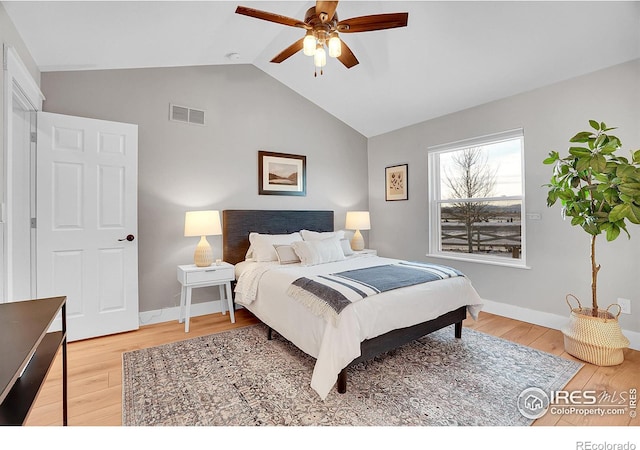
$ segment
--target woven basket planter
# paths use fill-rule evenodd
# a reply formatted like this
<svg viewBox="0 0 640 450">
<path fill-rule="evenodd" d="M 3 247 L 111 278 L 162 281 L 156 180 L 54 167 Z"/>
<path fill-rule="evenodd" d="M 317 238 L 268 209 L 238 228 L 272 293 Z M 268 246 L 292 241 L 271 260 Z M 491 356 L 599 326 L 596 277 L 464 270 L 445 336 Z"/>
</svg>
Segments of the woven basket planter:
<svg viewBox="0 0 640 450">
<path fill-rule="evenodd" d="M 584 361 L 600 366 L 609 366 L 621 364 L 624 359 L 623 349 L 628 347 L 630 342 L 622 333 L 617 319 L 620 313 L 620 307 L 616 304 L 611 305 L 603 311 L 598 310 L 598 317 L 593 317 L 591 308 L 583 308 L 578 299 L 570 293 L 565 299 L 571 310 L 569 323 L 563 330 L 565 351 L 570 354 Z M 619 310 L 617 315 L 610 314 L 609 309 L 613 306 L 618 306 Z M 579 306 L 574 309 L 568 298 L 573 298 Z"/>
</svg>

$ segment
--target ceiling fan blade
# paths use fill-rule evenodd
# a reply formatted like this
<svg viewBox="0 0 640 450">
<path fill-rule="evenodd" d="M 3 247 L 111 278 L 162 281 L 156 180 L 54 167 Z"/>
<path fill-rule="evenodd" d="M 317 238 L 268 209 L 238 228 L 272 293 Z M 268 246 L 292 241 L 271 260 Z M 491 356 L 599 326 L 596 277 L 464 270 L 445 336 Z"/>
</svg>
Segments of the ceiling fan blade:
<svg viewBox="0 0 640 450">
<path fill-rule="evenodd" d="M 360 63 L 359 62 L 349 47 L 348 47 L 341 38 L 341 55 L 337 59 L 341 62 L 348 68 L 350 68 Z"/>
<path fill-rule="evenodd" d="M 356 17 L 340 21 L 337 26 L 339 32 L 344 33 L 362 32 L 380 30 L 407 26 L 408 18 L 408 13 L 393 13 Z"/>
<path fill-rule="evenodd" d="M 303 22 L 296 19 L 272 13 L 241 6 L 238 6 L 235 13 L 267 21 L 294 27 L 304 28 L 308 28 L 309 26 Z"/>
<path fill-rule="evenodd" d="M 322 1 L 318 0 L 316 3 L 315 11 L 323 23 L 331 20 L 335 13 L 339 1 Z"/>
<path fill-rule="evenodd" d="M 304 38 L 297 41 L 284 50 L 272 59 L 271 62 L 276 63 L 280 63 L 282 62 L 299 51 L 303 49 L 303 42 Z"/>
</svg>

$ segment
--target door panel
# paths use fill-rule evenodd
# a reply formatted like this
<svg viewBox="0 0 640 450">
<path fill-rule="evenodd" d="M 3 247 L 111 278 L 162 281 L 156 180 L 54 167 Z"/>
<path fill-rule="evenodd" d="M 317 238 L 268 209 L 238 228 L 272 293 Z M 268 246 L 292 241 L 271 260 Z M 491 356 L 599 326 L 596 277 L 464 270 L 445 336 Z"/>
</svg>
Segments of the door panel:
<svg viewBox="0 0 640 450">
<path fill-rule="evenodd" d="M 137 241 L 119 240 L 130 234 L 137 235 L 137 126 L 133 125 L 47 113 L 38 113 L 38 179 L 37 196 L 38 228 L 38 297 L 66 295 L 68 299 L 68 327 L 69 341 L 138 329 L 138 300 Z"/>
</svg>

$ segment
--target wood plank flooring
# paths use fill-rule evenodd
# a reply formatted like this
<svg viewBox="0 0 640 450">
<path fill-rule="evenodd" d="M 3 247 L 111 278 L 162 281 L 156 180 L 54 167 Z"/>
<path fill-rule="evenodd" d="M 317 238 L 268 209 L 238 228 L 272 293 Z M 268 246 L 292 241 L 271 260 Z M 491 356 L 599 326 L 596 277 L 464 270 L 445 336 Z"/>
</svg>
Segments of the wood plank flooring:
<svg viewBox="0 0 640 450">
<path fill-rule="evenodd" d="M 236 312 L 236 324 L 231 324 L 227 315 L 215 314 L 191 318 L 189 334 L 184 332 L 184 326 L 176 321 L 144 326 L 136 331 L 70 343 L 68 347 L 68 423 L 72 426 L 121 426 L 122 390 L 122 352 L 154 346 L 245 326 L 259 322 L 248 311 L 241 309 Z M 563 351 L 563 335 L 558 331 L 482 312 L 477 322 L 467 319 L 464 326 L 570 359 L 575 359 Z M 614 367 L 599 367 L 586 364 L 567 386 L 567 390 L 594 390 L 612 393 L 626 392 L 631 388 L 639 388 L 640 352 L 626 349 L 624 363 Z M 62 371 L 61 357 L 58 356 L 38 397 L 26 424 L 32 426 L 62 425 L 61 379 Z M 585 416 L 576 414 L 554 415 L 548 414 L 536 421 L 534 425 L 545 426 L 640 425 L 640 419 L 626 415 Z"/>
</svg>

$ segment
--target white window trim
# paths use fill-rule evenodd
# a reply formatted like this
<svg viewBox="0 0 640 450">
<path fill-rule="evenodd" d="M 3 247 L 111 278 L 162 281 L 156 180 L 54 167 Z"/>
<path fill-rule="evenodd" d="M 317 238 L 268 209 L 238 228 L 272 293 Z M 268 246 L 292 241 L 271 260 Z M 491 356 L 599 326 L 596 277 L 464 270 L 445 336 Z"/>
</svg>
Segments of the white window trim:
<svg viewBox="0 0 640 450">
<path fill-rule="evenodd" d="M 524 129 L 520 128 L 511 130 L 458 141 L 427 147 L 429 181 L 428 185 L 429 193 L 429 250 L 426 256 L 436 258 L 519 268 L 530 269 L 526 262 L 526 219 L 524 149 Z M 441 220 L 440 211 L 440 177 L 436 174 L 440 174 L 439 160 L 436 156 L 443 152 L 460 150 L 465 148 L 496 143 L 517 138 L 521 139 L 521 173 L 522 195 L 515 197 L 496 197 L 495 200 L 521 199 L 521 258 L 517 259 L 481 254 L 471 254 L 440 251 L 440 224 Z"/>
</svg>

